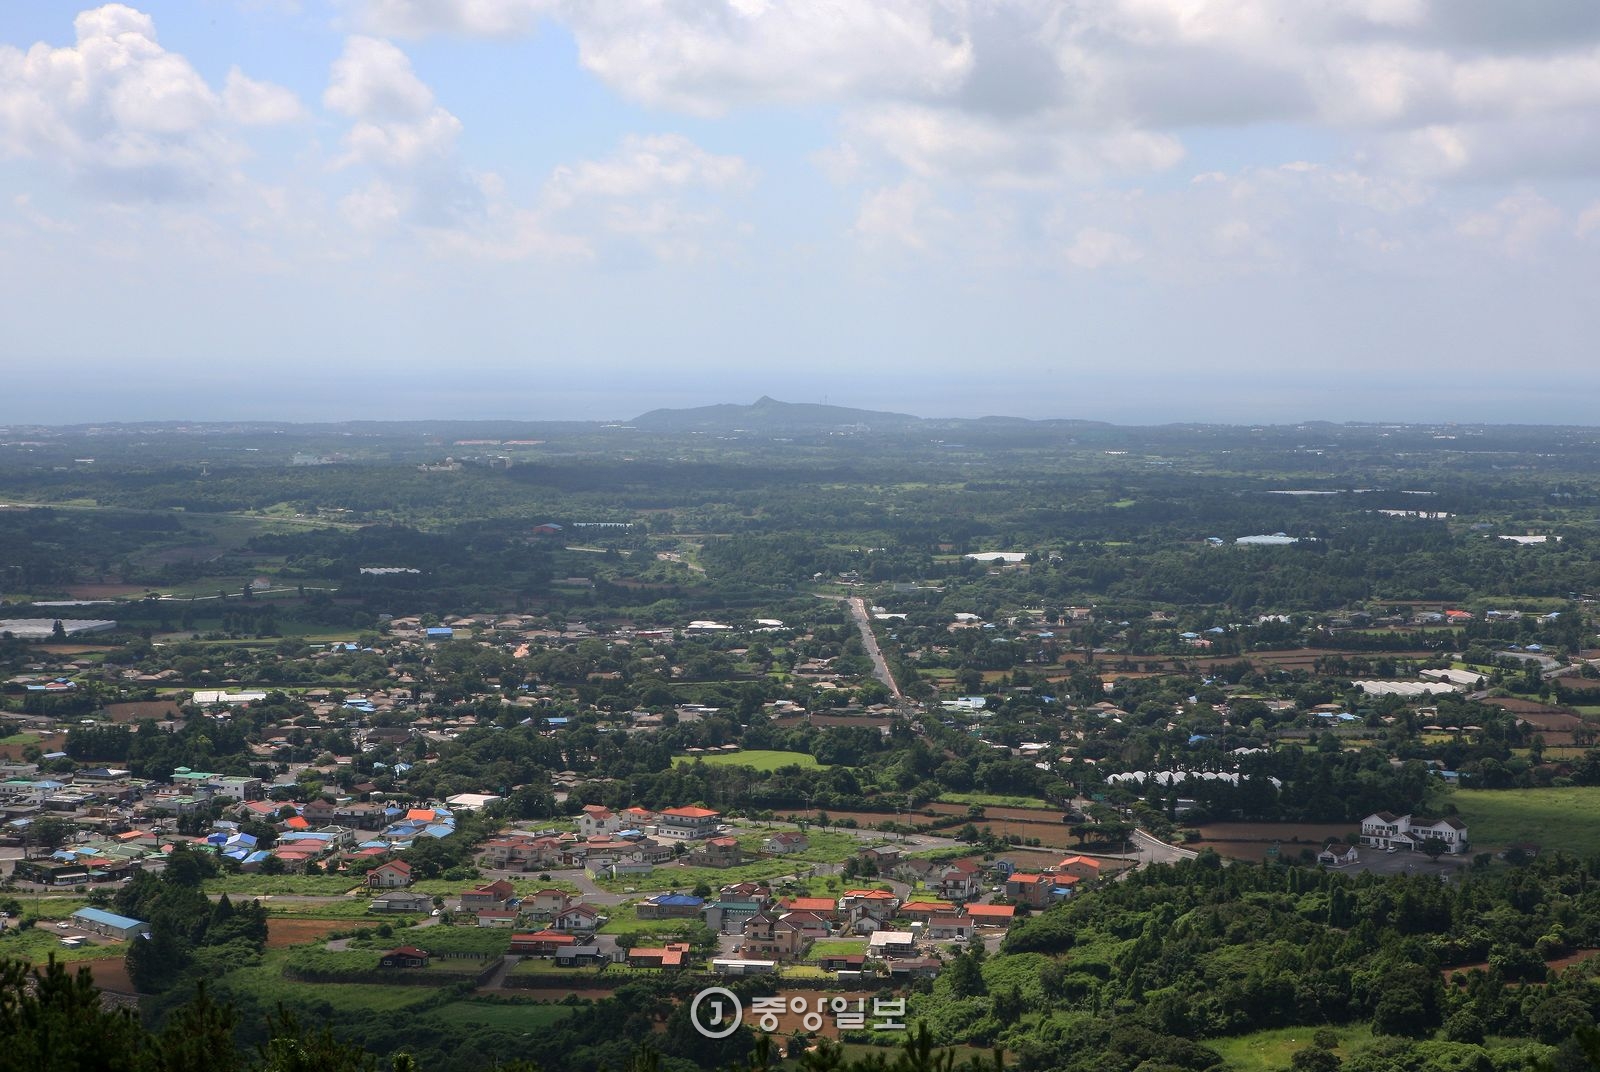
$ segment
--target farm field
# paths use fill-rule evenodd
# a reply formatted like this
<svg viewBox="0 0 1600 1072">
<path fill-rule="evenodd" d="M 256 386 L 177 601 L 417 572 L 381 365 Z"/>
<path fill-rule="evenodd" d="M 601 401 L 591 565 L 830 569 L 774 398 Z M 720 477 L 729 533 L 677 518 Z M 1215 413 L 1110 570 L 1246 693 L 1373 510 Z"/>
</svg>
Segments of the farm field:
<svg viewBox="0 0 1600 1072">
<path fill-rule="evenodd" d="M 1497 851 L 1513 843 L 1530 842 L 1583 855 L 1600 852 L 1600 787 L 1561 787 L 1552 788 L 1496 790 L 1457 790 L 1450 798 L 1468 825 L 1472 844 L 1476 851 Z M 1550 836 L 1553 831 L 1561 831 L 1559 844 L 1553 843 Z"/>
<path fill-rule="evenodd" d="M 1187 843 L 1187 847 L 1196 849 L 1210 847 L 1221 856 L 1231 859 L 1260 862 L 1266 859 L 1272 843 L 1278 841 L 1280 854 L 1296 858 L 1304 847 L 1318 850 L 1329 840 L 1344 841 L 1347 835 L 1359 831 L 1359 823 L 1330 823 L 1318 824 L 1233 822 L 1229 823 L 1212 823 L 1197 827 L 1202 835 L 1200 841 Z"/>
<path fill-rule="evenodd" d="M 676 765 L 686 765 L 698 762 L 719 766 L 746 766 L 762 771 L 773 771 L 790 766 L 797 766 L 806 769 L 823 769 L 826 765 L 821 764 L 810 754 L 798 752 L 762 750 L 749 750 L 737 752 L 679 756 L 675 758 Z"/>
<path fill-rule="evenodd" d="M 334 931 L 347 930 L 353 925 L 348 921 L 282 917 L 272 916 L 267 920 L 268 934 L 266 948 L 275 949 L 310 943 L 324 938 Z"/>
</svg>

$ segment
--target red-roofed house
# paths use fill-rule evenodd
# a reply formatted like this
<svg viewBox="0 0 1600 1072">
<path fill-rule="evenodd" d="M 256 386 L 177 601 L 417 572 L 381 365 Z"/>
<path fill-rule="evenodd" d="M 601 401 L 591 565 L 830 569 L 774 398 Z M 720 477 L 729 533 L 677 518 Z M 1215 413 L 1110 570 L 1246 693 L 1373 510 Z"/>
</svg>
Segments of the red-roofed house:
<svg viewBox="0 0 1600 1072">
<path fill-rule="evenodd" d="M 367 872 L 367 886 L 372 889 L 393 889 L 404 888 L 412 883 L 412 870 L 410 865 L 402 860 L 391 860 Z"/>
<path fill-rule="evenodd" d="M 557 931 L 566 932 L 587 932 L 595 930 L 601 913 L 593 906 L 580 903 L 561 910 L 554 915 L 552 921 L 552 928 Z"/>
<path fill-rule="evenodd" d="M 933 884 L 942 898 L 953 901 L 961 901 L 976 897 L 981 892 L 981 878 L 979 866 L 968 860 L 955 860 L 945 866 Z"/>
<path fill-rule="evenodd" d="M 461 908 L 466 911 L 475 911 L 483 909 L 497 910 L 505 908 L 509 900 L 514 896 L 515 888 L 509 881 L 501 879 L 462 894 L 460 898 Z"/>
<path fill-rule="evenodd" d="M 509 952 L 516 955 L 553 956 L 562 947 L 577 944 L 575 935 L 543 930 L 538 932 L 513 934 Z"/>
<path fill-rule="evenodd" d="M 430 954 L 426 951 L 413 946 L 403 946 L 394 949 L 384 954 L 380 961 L 380 967 L 393 969 L 398 968 L 408 968 L 415 969 L 428 967 Z"/>
<path fill-rule="evenodd" d="M 586 838 L 593 838 L 598 835 L 616 832 L 622 828 L 622 822 L 617 814 L 600 805 L 586 805 L 576 819 L 578 832 Z"/>
</svg>

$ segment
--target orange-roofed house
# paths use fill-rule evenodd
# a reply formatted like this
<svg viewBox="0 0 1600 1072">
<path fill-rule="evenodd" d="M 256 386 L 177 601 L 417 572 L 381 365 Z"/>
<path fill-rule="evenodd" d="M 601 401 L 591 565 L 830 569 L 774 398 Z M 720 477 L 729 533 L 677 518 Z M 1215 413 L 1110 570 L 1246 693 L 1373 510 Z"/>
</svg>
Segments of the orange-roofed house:
<svg viewBox="0 0 1600 1072">
<path fill-rule="evenodd" d="M 994 926 L 1009 927 L 1014 920 L 1016 909 L 1014 905 L 970 904 L 965 907 L 966 914 L 979 926 Z"/>
<path fill-rule="evenodd" d="M 664 810 L 659 816 L 657 822 L 657 832 L 659 836 L 681 840 L 701 839 L 713 836 L 716 832 L 721 816 L 718 811 L 697 807 L 678 807 Z"/>
<path fill-rule="evenodd" d="M 1040 874 L 1014 873 L 1007 880 L 1005 888 L 1006 896 L 1018 903 L 1037 908 L 1045 907 L 1051 903 L 1051 892 L 1055 884 L 1054 877 Z"/>
<path fill-rule="evenodd" d="M 670 943 L 663 947 L 635 947 L 630 950 L 627 959 L 628 965 L 636 967 L 650 967 L 668 969 L 683 968 L 691 946 L 687 943 Z"/>
<path fill-rule="evenodd" d="M 1057 866 L 1058 875 L 1063 874 L 1069 875 L 1081 881 L 1095 881 L 1100 877 L 1102 866 L 1100 861 L 1091 857 L 1079 856 L 1072 856 L 1063 859 Z"/>
<path fill-rule="evenodd" d="M 283 825 L 286 829 L 299 831 L 303 831 L 311 829 L 311 823 L 302 816 L 297 815 L 289 818 Z"/>
<path fill-rule="evenodd" d="M 956 907 L 953 903 L 945 901 L 930 901 L 925 900 L 908 902 L 900 907 L 900 915 L 910 918 L 925 920 L 937 915 L 953 915 L 956 911 Z"/>
<path fill-rule="evenodd" d="M 434 822 L 437 816 L 433 808 L 418 808 L 416 809 L 409 809 L 406 814 L 407 821 L 430 823 Z"/>
<path fill-rule="evenodd" d="M 829 919 L 837 917 L 837 903 L 830 898 L 812 897 L 794 897 L 779 900 L 778 905 L 780 910 L 786 912 L 797 911 L 812 912 Z"/>
</svg>

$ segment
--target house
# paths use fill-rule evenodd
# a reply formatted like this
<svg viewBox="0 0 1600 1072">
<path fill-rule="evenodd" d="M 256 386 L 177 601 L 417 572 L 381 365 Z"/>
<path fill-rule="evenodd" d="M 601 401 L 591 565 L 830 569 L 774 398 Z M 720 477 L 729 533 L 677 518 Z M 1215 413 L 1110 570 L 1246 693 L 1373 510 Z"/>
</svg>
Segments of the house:
<svg viewBox="0 0 1600 1072">
<path fill-rule="evenodd" d="M 729 836 L 708 838 L 688 855 L 687 862 L 692 866 L 700 866 L 722 868 L 737 866 L 743 862 L 742 851 L 736 838 Z"/>
<path fill-rule="evenodd" d="M 1005 895 L 1015 902 L 1037 908 L 1043 908 L 1050 904 L 1055 883 L 1051 876 L 1025 873 L 1013 873 L 1005 883 Z"/>
<path fill-rule="evenodd" d="M 668 893 L 654 896 L 639 903 L 636 907 L 637 918 L 654 920 L 680 918 L 691 919 L 700 917 L 705 906 L 702 898 L 685 894 Z"/>
<path fill-rule="evenodd" d="M 583 945 L 573 945 L 558 949 L 555 953 L 555 963 L 560 966 L 575 967 L 600 963 L 609 960 L 597 944 L 587 944 Z"/>
<path fill-rule="evenodd" d="M 1081 881 L 1091 882 L 1099 879 L 1102 868 L 1101 862 L 1091 857 L 1078 855 L 1065 858 L 1056 865 L 1055 870 L 1058 874 L 1066 874 L 1074 877 Z"/>
<path fill-rule="evenodd" d="M 962 901 L 976 897 L 981 890 L 981 875 L 978 865 L 968 860 L 958 860 L 950 863 L 941 871 L 934 885 L 941 898 L 954 901 Z"/>
<path fill-rule="evenodd" d="M 809 840 L 804 834 L 797 832 L 782 832 L 769 837 L 763 843 L 763 850 L 768 853 L 775 854 L 787 854 L 805 851 L 811 846 Z"/>
<path fill-rule="evenodd" d="M 1015 905 L 970 904 L 965 907 L 966 914 L 979 926 L 992 926 L 1009 927 L 1015 918 Z"/>
<path fill-rule="evenodd" d="M 524 913 L 537 918 L 549 918 L 568 907 L 571 901 L 571 895 L 564 891 L 555 889 L 543 889 L 523 899 L 520 908 Z"/>
<path fill-rule="evenodd" d="M 368 907 L 368 911 L 376 912 L 427 913 L 432 906 L 432 899 L 427 894 L 403 892 L 391 892 L 374 897 Z"/>
<path fill-rule="evenodd" d="M 881 930 L 871 935 L 869 942 L 869 952 L 874 959 L 883 959 L 895 957 L 910 956 L 915 953 L 915 936 L 911 932 Z"/>
<path fill-rule="evenodd" d="M 1361 822 L 1361 842 L 1370 847 L 1408 851 L 1421 849 L 1430 839 L 1436 838 L 1442 842 L 1446 853 L 1459 854 L 1469 851 L 1468 827 L 1459 818 L 1451 817 L 1435 820 L 1413 818 L 1409 815 L 1397 816 L 1387 812 L 1371 814 Z"/>
<path fill-rule="evenodd" d="M 783 914 L 780 918 L 783 923 L 799 929 L 804 939 L 810 941 L 830 937 L 834 931 L 829 919 L 816 912 L 800 911 L 792 911 Z"/>
<path fill-rule="evenodd" d="M 744 924 L 741 952 L 747 956 L 764 954 L 779 959 L 798 957 L 805 944 L 803 932 L 801 927 L 769 912 L 763 912 L 750 917 Z"/>
<path fill-rule="evenodd" d="M 626 828 L 637 829 L 641 830 L 646 826 L 656 821 L 656 815 L 648 809 L 637 806 L 633 806 L 624 810 L 620 813 Z"/>
<path fill-rule="evenodd" d="M 891 979 L 931 979 L 937 977 L 942 967 L 941 962 L 935 959 L 925 958 L 904 958 L 890 961 L 888 968 Z"/>
<path fill-rule="evenodd" d="M 514 895 L 515 888 L 509 881 L 501 879 L 463 893 L 460 898 L 461 908 L 465 911 L 476 911 L 482 909 L 503 909 Z"/>
<path fill-rule="evenodd" d="M 656 824 L 658 836 L 681 840 L 692 840 L 710 837 L 716 832 L 721 816 L 718 811 L 697 807 L 677 807 L 664 810 L 659 816 Z"/>
<path fill-rule="evenodd" d="M 1357 846 L 1337 842 L 1329 842 L 1317 858 L 1318 863 L 1327 866 L 1345 866 L 1359 861 Z"/>
<path fill-rule="evenodd" d="M 839 915 L 836 902 L 829 898 L 815 897 L 792 897 L 778 900 L 778 908 L 786 912 L 810 912 L 829 920 L 835 920 Z"/>
<path fill-rule="evenodd" d="M 943 915 L 934 917 L 928 921 L 927 934 L 929 938 L 942 941 L 951 940 L 965 941 L 971 939 L 975 930 L 975 923 L 971 917 L 964 915 Z"/>
<path fill-rule="evenodd" d="M 858 890 L 846 890 L 839 900 L 839 910 L 850 914 L 853 919 L 868 917 L 880 922 L 885 922 L 893 918 L 900 905 L 899 899 L 892 892 L 879 890 Z"/>
<path fill-rule="evenodd" d="M 483 927 L 514 928 L 518 919 L 518 913 L 514 910 L 486 910 L 479 911 L 476 915 L 477 927 Z"/>
<path fill-rule="evenodd" d="M 525 871 L 541 868 L 560 862 L 561 846 L 557 839 L 550 837 L 535 837 L 518 833 L 496 836 L 485 843 L 482 860 L 487 868 L 503 870 L 519 869 Z"/>
<path fill-rule="evenodd" d="M 916 920 L 926 921 L 936 915 L 950 915 L 956 913 L 956 906 L 953 902 L 921 900 L 908 902 L 900 907 L 899 914 L 904 917 Z"/>
<path fill-rule="evenodd" d="M 581 902 L 558 912 L 552 917 L 551 928 L 558 932 L 592 932 L 598 924 L 601 914 L 595 907 Z"/>
<path fill-rule="evenodd" d="M 430 956 L 428 952 L 413 946 L 402 946 L 385 953 L 380 960 L 380 967 L 387 969 L 420 969 L 428 967 Z"/>
<path fill-rule="evenodd" d="M 576 819 L 578 831 L 585 839 L 601 834 L 613 833 L 622 829 L 622 822 L 619 816 L 608 809 L 598 805 L 587 805 Z"/>
<path fill-rule="evenodd" d="M 369 889 L 382 890 L 398 889 L 409 886 L 412 881 L 412 869 L 409 863 L 402 860 L 390 860 L 367 872 L 367 885 Z"/>
<path fill-rule="evenodd" d="M 627 957 L 627 964 L 633 967 L 649 967 L 667 969 L 676 969 L 684 967 L 690 950 L 689 943 L 669 943 L 663 947 L 635 947 L 630 950 Z"/>
<path fill-rule="evenodd" d="M 881 875 L 891 872 L 895 866 L 901 862 L 901 850 L 897 848 L 867 848 L 858 853 L 859 858 L 872 861 Z"/>
<path fill-rule="evenodd" d="M 513 934 L 509 950 L 510 954 L 533 956 L 555 956 L 560 949 L 578 944 L 576 938 L 571 934 L 565 934 L 547 930 L 542 930 L 537 932 Z"/>
<path fill-rule="evenodd" d="M 703 916 L 706 926 L 716 933 L 725 934 L 742 934 L 744 925 L 747 920 L 761 911 L 762 903 L 757 900 L 740 900 L 724 898 L 720 900 L 706 903 L 703 908 Z"/>
</svg>

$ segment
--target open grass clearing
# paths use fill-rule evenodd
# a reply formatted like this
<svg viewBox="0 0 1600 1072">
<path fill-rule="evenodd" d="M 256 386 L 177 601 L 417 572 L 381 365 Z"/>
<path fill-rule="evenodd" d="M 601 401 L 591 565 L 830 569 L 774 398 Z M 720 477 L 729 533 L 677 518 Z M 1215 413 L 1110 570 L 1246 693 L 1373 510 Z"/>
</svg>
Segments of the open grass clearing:
<svg viewBox="0 0 1600 1072">
<path fill-rule="evenodd" d="M 680 756 L 675 759 L 675 765 L 689 765 L 697 761 L 717 766 L 746 766 L 761 771 L 775 771 L 784 767 L 797 766 L 803 769 L 821 769 L 826 766 L 807 753 L 787 751 L 759 750 L 749 750 L 738 752 Z"/>
<path fill-rule="evenodd" d="M 1600 853 L 1600 787 L 1554 787 L 1550 788 L 1493 790 L 1456 790 L 1448 799 L 1455 804 L 1466 824 L 1474 849 L 1492 851 L 1502 849 L 1511 844 L 1529 842 L 1551 849 L 1559 848 L 1584 856 Z"/>
<path fill-rule="evenodd" d="M 1265 1030 L 1235 1037 L 1206 1039 L 1204 1044 L 1218 1053 L 1230 1069 L 1240 1072 L 1278 1072 L 1289 1068 L 1292 1054 L 1311 1045 L 1315 1027 L 1291 1027 Z M 1335 1053 L 1342 1058 L 1348 1057 L 1353 1048 L 1371 1040 L 1370 1026 L 1361 1026 L 1333 1028 L 1340 1041 Z"/>
<path fill-rule="evenodd" d="M 942 794 L 937 798 L 939 802 L 983 806 L 1048 809 L 1052 806 L 1041 798 L 1025 796 L 1010 796 L 980 793 L 947 793 Z"/>
<path fill-rule="evenodd" d="M 281 875 L 239 874 L 222 876 L 205 880 L 202 889 L 209 894 L 227 893 L 232 899 L 241 895 L 248 897 L 265 897 L 275 895 L 300 896 L 341 896 L 355 891 L 366 892 L 361 879 L 347 875 Z"/>
</svg>

